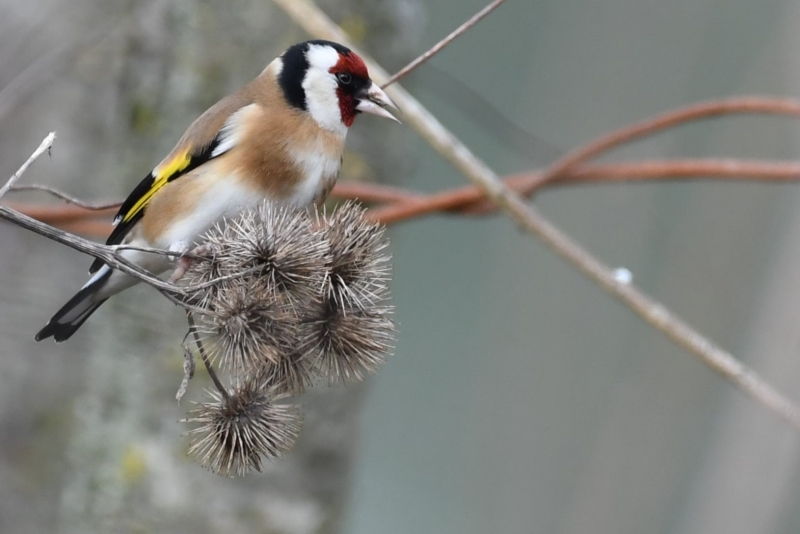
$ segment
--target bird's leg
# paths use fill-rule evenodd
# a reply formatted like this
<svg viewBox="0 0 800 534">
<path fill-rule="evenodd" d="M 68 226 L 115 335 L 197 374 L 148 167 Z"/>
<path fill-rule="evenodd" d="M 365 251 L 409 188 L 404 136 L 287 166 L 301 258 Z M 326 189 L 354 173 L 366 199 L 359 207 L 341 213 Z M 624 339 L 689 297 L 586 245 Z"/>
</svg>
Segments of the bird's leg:
<svg viewBox="0 0 800 534">
<path fill-rule="evenodd" d="M 180 280 L 186 273 L 196 259 L 210 253 L 211 249 L 210 244 L 207 243 L 199 245 L 190 251 L 188 247 L 183 246 L 175 251 L 180 251 L 180 255 L 177 266 L 169 278 L 169 282 L 174 284 Z"/>
</svg>

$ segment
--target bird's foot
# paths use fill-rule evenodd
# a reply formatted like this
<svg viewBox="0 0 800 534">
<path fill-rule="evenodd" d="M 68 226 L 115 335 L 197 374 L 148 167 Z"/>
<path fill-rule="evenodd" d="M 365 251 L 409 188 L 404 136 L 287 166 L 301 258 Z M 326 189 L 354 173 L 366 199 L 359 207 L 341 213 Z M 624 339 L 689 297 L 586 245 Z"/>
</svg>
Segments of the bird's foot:
<svg viewBox="0 0 800 534">
<path fill-rule="evenodd" d="M 169 279 L 170 283 L 174 284 L 181 280 L 197 258 L 209 254 L 211 250 L 210 244 L 205 244 L 199 245 L 190 251 L 187 247 L 182 250 L 176 267 Z"/>
</svg>

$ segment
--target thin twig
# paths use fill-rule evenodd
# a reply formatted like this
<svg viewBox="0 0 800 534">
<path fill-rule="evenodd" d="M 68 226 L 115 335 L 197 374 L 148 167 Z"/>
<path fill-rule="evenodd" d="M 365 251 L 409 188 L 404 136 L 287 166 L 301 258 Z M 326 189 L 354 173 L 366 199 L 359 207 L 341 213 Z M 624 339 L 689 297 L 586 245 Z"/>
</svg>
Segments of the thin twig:
<svg viewBox="0 0 800 534">
<path fill-rule="evenodd" d="M 506 0 L 494 0 L 460 26 L 454 31 L 439 42 L 388 79 L 382 86 L 384 88 L 394 83 L 431 58 L 447 46 L 458 37 L 467 31 L 502 4 Z"/>
<path fill-rule="evenodd" d="M 208 310 L 189 304 L 182 299 L 177 297 L 168 291 L 160 290 L 159 288 L 159 292 L 172 303 L 184 309 L 184 311 L 189 312 L 195 313 L 200 315 L 204 315 L 208 313 Z"/>
<path fill-rule="evenodd" d="M 103 211 L 119 207 L 121 203 L 117 202 L 93 203 L 88 203 L 69 195 L 49 186 L 38 184 L 29 184 L 27 185 L 17 185 L 10 188 L 11 192 L 34 191 L 43 191 L 70 204 L 78 206 L 86 210 L 97 211 Z"/>
<path fill-rule="evenodd" d="M 190 313 L 191 306 L 184 303 L 175 297 L 175 294 L 186 296 L 187 292 L 181 288 L 165 282 L 121 255 L 121 247 L 97 244 L 53 227 L 33 219 L 6 206 L 0 205 L 0 217 L 9 221 L 21 227 L 99 259 L 112 268 L 119 270 L 145 283 L 154 287 L 174 303 L 181 305 Z M 50 148 L 55 138 L 55 133 L 50 133 L 18 171 L 12 176 L 0 191 L 0 199 L 34 160 Z M 153 249 L 146 252 L 162 253 L 164 251 Z"/>
<path fill-rule="evenodd" d="M 31 218 L 6 206 L 0 206 L 0 218 L 5 219 L 21 227 L 91 256 L 102 261 L 111 267 L 133 276 L 143 282 L 160 290 L 182 295 L 187 293 L 179 287 L 169 284 L 121 256 L 117 252 L 113 247 L 92 242 L 48 225 Z"/>
<path fill-rule="evenodd" d="M 256 271 L 256 267 L 237 273 L 219 277 L 209 281 L 186 288 L 168 283 L 121 255 L 123 250 L 135 250 L 169 256 L 180 256 L 177 252 L 151 248 L 125 245 L 104 245 L 92 242 L 33 219 L 6 206 L 0 206 L 0 219 L 5 219 L 21 227 L 77 250 L 102 261 L 110 267 L 121 271 L 155 288 L 172 302 L 183 307 L 188 311 L 203 313 L 202 309 L 192 306 L 174 295 L 179 295 L 184 297 L 188 295 L 188 289 L 199 290 L 232 279 L 246 276 Z M 194 259 L 201 261 L 205 258 L 195 257 Z"/>
<path fill-rule="evenodd" d="M 562 176 L 566 170 L 572 168 L 633 139 L 639 139 L 685 122 L 709 118 L 725 114 L 739 114 L 750 113 L 800 116 L 800 101 L 792 99 L 779 99 L 754 96 L 701 103 L 662 114 L 602 136 L 584 146 L 572 151 L 551 165 L 542 175 L 541 184 L 548 183 Z"/>
<path fill-rule="evenodd" d="M 175 259 L 181 257 L 186 257 L 195 260 L 202 260 L 203 258 L 189 252 L 183 252 L 185 253 L 155 248 L 131 245 L 127 244 L 120 244 L 116 245 L 110 245 L 113 249 L 117 251 L 130 250 L 143 252 L 157 255 L 166 256 Z"/>
<path fill-rule="evenodd" d="M 523 128 L 499 109 L 491 97 L 483 95 L 469 84 L 450 72 L 447 68 L 428 63 L 420 80 L 424 80 L 425 90 L 435 92 L 437 96 L 459 111 L 464 117 L 472 121 L 475 126 L 485 131 L 487 135 L 506 146 L 530 166 L 553 161 L 563 155 L 565 151 L 542 137 L 534 134 Z"/>
<path fill-rule="evenodd" d="M 187 287 L 193 291 L 199 291 L 226 281 L 241 278 L 253 274 L 264 271 L 264 266 L 261 265 L 257 265 L 241 271 L 231 274 L 218 277 L 203 283 L 195 284 Z"/>
<path fill-rule="evenodd" d="M 386 89 L 404 113 L 405 122 L 411 126 L 461 172 L 483 190 L 486 196 L 498 204 L 525 230 L 537 236 L 555 252 L 613 296 L 625 304 L 646 321 L 709 366 L 727 378 L 758 402 L 800 429 L 800 409 L 752 370 L 697 332 L 662 305 L 632 285 L 619 282 L 610 269 L 586 251 L 505 185 L 493 171 L 474 155 L 422 105 L 400 86 L 396 85 Z M 309 0 L 273 0 L 281 7 L 303 28 L 316 37 L 337 41 L 349 46 L 349 41 L 343 31 Z M 557 177 L 560 172 L 620 141 L 615 138 L 598 143 L 579 153 L 574 153 L 562 163 L 549 169 Z M 387 75 L 376 63 L 362 55 L 374 77 L 381 79 Z M 639 134 L 633 130 L 617 137 L 623 140 Z M 765 110 L 754 102 L 761 113 Z M 788 107 L 796 105 L 792 101 Z"/>
<path fill-rule="evenodd" d="M 50 149 L 56 137 L 55 132 L 50 132 L 43 140 L 39 146 L 15 173 L 9 179 L 5 185 L 0 190 L 0 200 L 27 169 L 29 165 L 44 153 Z"/>
<path fill-rule="evenodd" d="M 187 320 L 195 342 L 204 364 L 215 386 L 226 401 L 230 398 L 227 390 L 223 385 L 215 371 L 211 362 L 208 357 L 201 339 L 197 331 L 192 312 L 187 311 Z"/>
</svg>

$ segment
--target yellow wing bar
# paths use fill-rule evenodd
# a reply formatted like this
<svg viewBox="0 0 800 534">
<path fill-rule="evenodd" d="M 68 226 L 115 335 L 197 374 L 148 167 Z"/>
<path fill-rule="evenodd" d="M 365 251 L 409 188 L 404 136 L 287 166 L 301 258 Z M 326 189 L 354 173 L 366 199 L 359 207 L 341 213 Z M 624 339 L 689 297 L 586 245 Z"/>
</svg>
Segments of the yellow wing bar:
<svg viewBox="0 0 800 534">
<path fill-rule="evenodd" d="M 155 193 L 168 183 L 171 178 L 185 169 L 190 165 L 192 159 L 188 150 L 172 159 L 165 165 L 157 167 L 153 174 L 154 174 L 153 182 L 149 189 L 142 195 L 124 216 L 123 222 L 128 222 L 145 207 Z"/>
</svg>

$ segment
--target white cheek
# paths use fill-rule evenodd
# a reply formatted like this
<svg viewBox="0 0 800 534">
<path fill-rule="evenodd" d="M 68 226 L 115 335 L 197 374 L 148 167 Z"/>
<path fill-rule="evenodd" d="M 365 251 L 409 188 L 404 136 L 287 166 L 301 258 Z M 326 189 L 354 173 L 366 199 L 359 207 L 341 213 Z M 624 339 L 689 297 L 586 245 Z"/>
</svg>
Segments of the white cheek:
<svg viewBox="0 0 800 534">
<path fill-rule="evenodd" d="M 342 121 L 337 90 L 337 84 L 334 77 L 330 73 L 316 69 L 309 69 L 303 83 L 308 111 L 311 116 L 322 128 L 344 136 L 348 128 Z"/>
<path fill-rule="evenodd" d="M 335 76 L 330 73 L 330 69 L 339 62 L 339 54 L 329 46 L 313 45 L 308 48 L 307 57 L 309 67 L 302 84 L 306 98 L 306 105 L 311 116 L 322 128 L 344 136 L 348 127 L 342 122 L 338 96 L 336 94 L 338 86 Z"/>
</svg>

